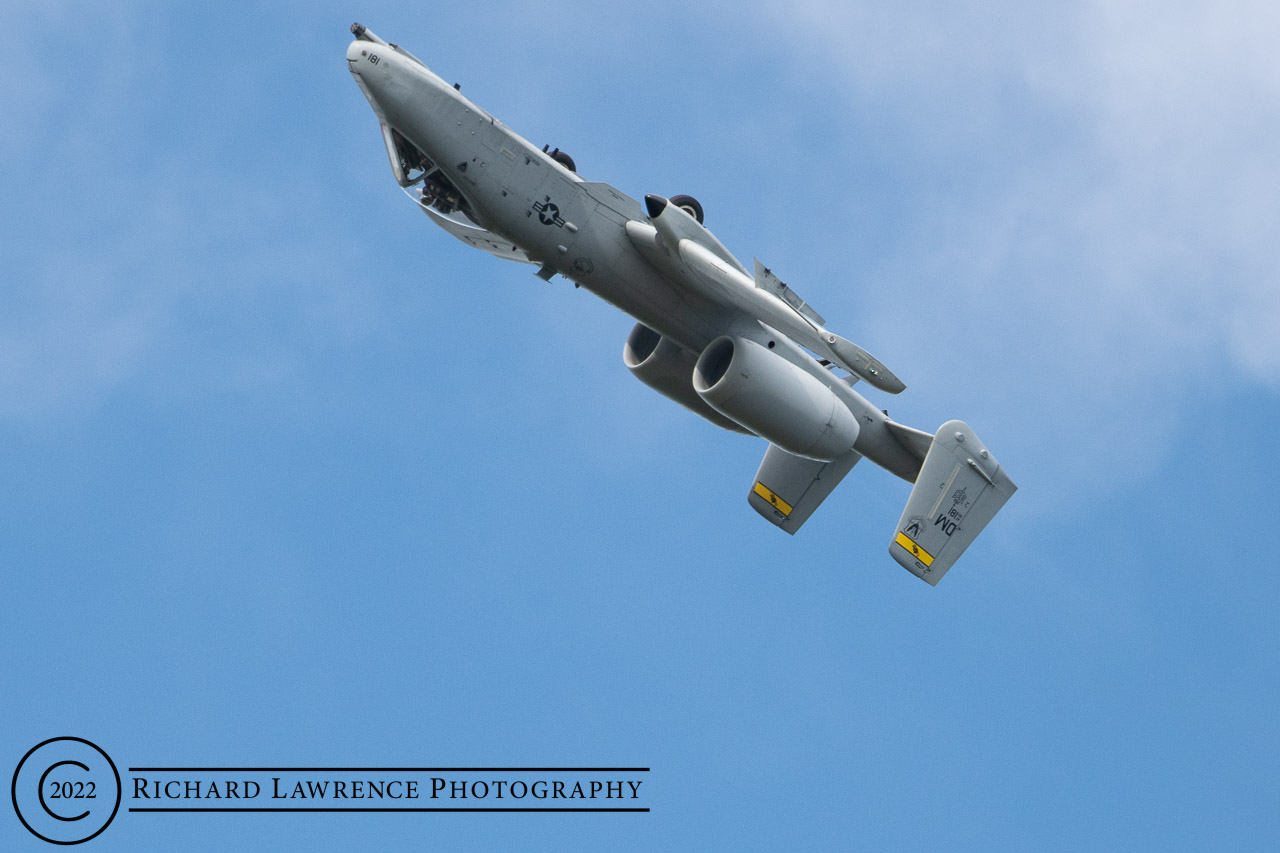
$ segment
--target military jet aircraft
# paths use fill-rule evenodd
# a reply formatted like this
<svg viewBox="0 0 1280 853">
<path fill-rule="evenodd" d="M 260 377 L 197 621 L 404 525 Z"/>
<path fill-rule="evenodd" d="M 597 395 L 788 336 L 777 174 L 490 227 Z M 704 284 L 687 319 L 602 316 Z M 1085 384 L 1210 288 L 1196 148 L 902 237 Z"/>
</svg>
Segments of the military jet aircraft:
<svg viewBox="0 0 1280 853">
<path fill-rule="evenodd" d="M 932 434 L 898 424 L 852 388 L 859 380 L 890 395 L 904 391 L 904 383 L 869 352 L 827 329 L 825 319 L 757 260 L 749 270 L 704 226 L 702 206 L 691 196 L 646 195 L 643 204 L 608 184 L 585 180 L 564 151 L 537 148 L 464 96 L 407 51 L 355 23 L 347 53 L 348 68 L 376 114 L 394 178 L 435 224 L 469 245 L 501 258 L 535 265 L 542 279 L 562 275 L 638 320 L 623 348 L 623 362 L 640 381 L 723 429 L 759 436 L 770 444 L 748 492 L 749 505 L 776 526 L 793 535 L 863 456 L 914 485 L 888 547 L 893 559 L 929 584 L 936 584 L 1017 488 L 968 424 L 952 419 Z"/>
</svg>

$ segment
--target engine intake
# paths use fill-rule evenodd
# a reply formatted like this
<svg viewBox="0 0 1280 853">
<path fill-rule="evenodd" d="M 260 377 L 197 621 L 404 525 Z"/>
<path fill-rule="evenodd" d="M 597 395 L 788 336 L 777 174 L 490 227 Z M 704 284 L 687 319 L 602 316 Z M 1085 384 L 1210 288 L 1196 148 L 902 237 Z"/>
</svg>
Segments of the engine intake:
<svg viewBox="0 0 1280 853">
<path fill-rule="evenodd" d="M 801 368 L 763 346 L 745 339 L 723 336 L 711 342 L 696 361 L 692 386 L 707 405 L 790 453 L 819 461 L 832 461 L 851 450 L 859 435 L 859 425 L 853 414 L 831 389 Z"/>
<path fill-rule="evenodd" d="M 697 358 L 694 354 L 642 324 L 637 323 L 627 338 L 623 353 L 624 362 L 630 371 L 646 385 L 723 429 L 740 433 L 751 434 L 747 429 L 710 407 L 694 390 L 691 379 Z"/>
</svg>

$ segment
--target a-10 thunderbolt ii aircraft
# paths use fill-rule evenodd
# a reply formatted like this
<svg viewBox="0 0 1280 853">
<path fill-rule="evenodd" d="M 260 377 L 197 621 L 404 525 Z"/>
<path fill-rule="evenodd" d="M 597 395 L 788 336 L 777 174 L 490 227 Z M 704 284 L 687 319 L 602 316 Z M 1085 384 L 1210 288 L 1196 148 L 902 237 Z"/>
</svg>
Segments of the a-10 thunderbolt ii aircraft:
<svg viewBox="0 0 1280 853">
<path fill-rule="evenodd" d="M 823 318 L 758 261 L 748 270 L 704 225 L 702 208 L 693 197 L 646 195 L 643 204 L 607 184 L 583 179 L 566 153 L 536 148 L 434 73 L 413 55 L 356 23 L 347 53 L 348 68 L 376 114 L 394 177 L 434 223 L 464 242 L 496 256 L 538 266 L 539 277 L 564 276 L 639 320 L 624 345 L 624 363 L 639 380 L 719 427 L 764 438 L 770 443 L 747 496 L 750 504 L 764 518 L 793 535 L 863 456 L 914 485 L 888 548 L 895 560 L 928 583 L 936 584 L 1017 488 L 968 425 L 953 419 L 931 434 L 896 423 L 851 387 L 859 380 L 893 395 L 906 387 L 892 372 L 863 349 L 828 330 Z"/>
</svg>

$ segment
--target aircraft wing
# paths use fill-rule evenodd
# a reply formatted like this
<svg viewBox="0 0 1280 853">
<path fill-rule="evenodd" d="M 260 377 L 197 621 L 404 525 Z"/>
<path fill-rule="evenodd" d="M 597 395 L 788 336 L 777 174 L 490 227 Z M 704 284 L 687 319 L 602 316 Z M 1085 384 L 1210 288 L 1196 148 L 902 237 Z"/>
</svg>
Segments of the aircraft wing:
<svg viewBox="0 0 1280 853">
<path fill-rule="evenodd" d="M 832 462 L 821 462 L 793 455 L 771 444 L 760 466 L 748 498 L 750 505 L 762 516 L 789 534 L 794 534 L 863 456 L 852 450 Z"/>
<path fill-rule="evenodd" d="M 1017 488 L 969 426 L 961 421 L 952 419 L 936 432 L 888 550 L 896 561 L 929 584 L 935 585 L 985 527 Z"/>
<path fill-rule="evenodd" d="M 650 222 L 628 221 L 624 228 L 630 241 L 650 263 L 676 283 L 711 300 L 743 311 L 811 350 L 855 374 L 874 387 L 895 394 L 905 389 L 905 384 L 880 362 L 859 346 L 823 328 L 823 318 L 757 260 L 754 279 L 709 231 L 691 217 L 656 196 L 646 196 L 651 214 Z"/>
<path fill-rule="evenodd" d="M 451 234 L 469 245 L 480 249 L 500 258 L 529 264 L 534 263 L 523 250 L 489 231 L 463 220 L 462 216 L 451 216 L 443 214 L 428 206 L 420 204 L 421 209 L 438 225 Z"/>
</svg>

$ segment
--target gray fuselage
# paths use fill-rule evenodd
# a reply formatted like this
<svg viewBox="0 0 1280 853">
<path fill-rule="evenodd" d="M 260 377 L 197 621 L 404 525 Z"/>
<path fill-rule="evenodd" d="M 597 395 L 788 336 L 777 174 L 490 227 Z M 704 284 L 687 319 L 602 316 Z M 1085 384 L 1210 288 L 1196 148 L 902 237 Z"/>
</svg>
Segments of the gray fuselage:
<svg viewBox="0 0 1280 853">
<path fill-rule="evenodd" d="M 411 56 L 393 45 L 357 38 L 347 49 L 348 66 L 382 123 L 412 143 L 464 198 L 470 220 L 541 265 L 544 277 L 558 272 L 696 355 L 722 334 L 739 337 L 765 346 L 818 379 L 839 396 L 859 422 L 860 432 L 854 449 L 882 467 L 907 480 L 914 480 L 921 461 L 906 450 L 886 427 L 886 416 L 794 341 L 745 310 L 712 298 L 697 288 L 663 274 L 640 253 L 627 234 L 627 223 L 649 221 L 642 203 L 605 183 L 586 181 L 505 126 Z"/>
</svg>

